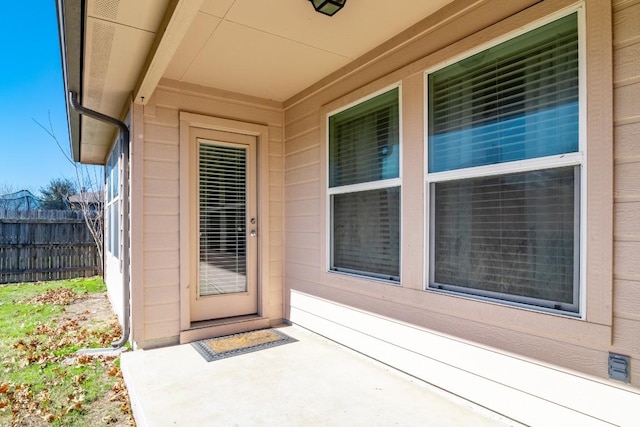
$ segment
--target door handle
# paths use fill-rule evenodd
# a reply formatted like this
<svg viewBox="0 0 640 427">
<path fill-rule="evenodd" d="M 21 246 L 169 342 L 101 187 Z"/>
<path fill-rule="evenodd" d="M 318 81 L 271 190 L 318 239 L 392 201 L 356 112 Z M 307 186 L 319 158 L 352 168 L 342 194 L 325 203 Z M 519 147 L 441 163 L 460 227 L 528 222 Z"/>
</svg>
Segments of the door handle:
<svg viewBox="0 0 640 427">
<path fill-rule="evenodd" d="M 251 230 L 250 232 L 250 236 L 252 237 L 256 237 L 257 235 L 257 234 L 256 230 Z"/>
</svg>

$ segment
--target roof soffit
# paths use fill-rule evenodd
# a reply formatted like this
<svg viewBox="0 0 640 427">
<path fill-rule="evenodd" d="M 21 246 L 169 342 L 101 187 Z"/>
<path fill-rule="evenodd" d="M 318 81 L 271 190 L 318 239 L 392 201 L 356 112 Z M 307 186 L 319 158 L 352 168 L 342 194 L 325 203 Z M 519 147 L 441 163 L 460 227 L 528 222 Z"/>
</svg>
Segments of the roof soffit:
<svg viewBox="0 0 640 427">
<path fill-rule="evenodd" d="M 156 37 L 156 33 L 164 15 L 169 0 L 116 0 L 106 1 L 88 0 L 84 25 L 84 45 L 81 102 L 83 106 L 121 120 L 121 114 L 140 73 L 146 57 Z M 80 161 L 87 163 L 103 164 L 105 160 L 117 130 L 112 126 L 83 116 L 81 127 L 82 146 L 80 153 Z"/>
<path fill-rule="evenodd" d="M 391 9 L 387 0 L 350 1 L 338 14 L 330 18 L 315 12 L 307 0 L 279 0 L 275 2 L 248 0 L 87 0 L 86 15 L 84 19 L 84 42 L 81 101 L 84 106 L 120 119 L 126 105 L 134 94 L 134 102 L 146 102 L 162 78 L 283 102 L 446 5 L 453 0 L 397 0 Z M 82 122 L 82 162 L 103 163 L 116 133 L 112 127 L 86 117 Z M 70 2 L 78 0 L 58 0 Z"/>
</svg>

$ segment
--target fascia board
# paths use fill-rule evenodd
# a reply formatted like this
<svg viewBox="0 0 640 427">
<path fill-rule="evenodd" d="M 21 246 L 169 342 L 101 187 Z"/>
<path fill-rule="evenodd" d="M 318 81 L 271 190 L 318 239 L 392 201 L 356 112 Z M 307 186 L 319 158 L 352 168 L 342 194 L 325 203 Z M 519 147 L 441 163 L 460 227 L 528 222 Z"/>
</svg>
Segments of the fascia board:
<svg viewBox="0 0 640 427">
<path fill-rule="evenodd" d="M 80 0 L 58 0 L 56 3 L 59 38 L 66 108 L 72 157 L 74 161 L 80 161 L 81 155 L 80 151 L 81 145 L 81 116 L 74 110 L 70 106 L 67 98 L 70 91 L 78 93 L 80 99 L 82 99 L 82 68 L 84 13 L 84 2 Z"/>
</svg>

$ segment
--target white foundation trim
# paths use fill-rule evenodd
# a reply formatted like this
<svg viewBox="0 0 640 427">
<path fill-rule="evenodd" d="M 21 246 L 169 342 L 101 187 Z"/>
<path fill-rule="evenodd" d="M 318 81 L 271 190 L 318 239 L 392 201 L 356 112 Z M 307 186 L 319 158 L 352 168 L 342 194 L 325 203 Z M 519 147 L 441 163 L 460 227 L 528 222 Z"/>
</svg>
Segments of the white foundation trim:
<svg viewBox="0 0 640 427">
<path fill-rule="evenodd" d="M 528 425 L 576 425 L 584 426 L 621 425 L 633 425 L 638 421 L 633 409 L 640 407 L 640 394 L 608 382 L 582 376 L 557 367 L 546 365 L 458 339 L 433 332 L 299 292 L 291 290 L 290 298 L 291 304 L 290 321 L 427 382 L 505 416 Z"/>
</svg>

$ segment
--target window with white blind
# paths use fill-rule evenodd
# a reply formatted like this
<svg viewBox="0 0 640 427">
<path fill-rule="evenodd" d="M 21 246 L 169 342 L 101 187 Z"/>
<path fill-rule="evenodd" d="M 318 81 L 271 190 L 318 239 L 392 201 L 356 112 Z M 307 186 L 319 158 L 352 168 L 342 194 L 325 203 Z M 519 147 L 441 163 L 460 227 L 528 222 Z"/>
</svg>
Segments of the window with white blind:
<svg viewBox="0 0 640 427">
<path fill-rule="evenodd" d="M 584 159 L 580 141 L 579 18 L 576 12 L 428 74 L 428 161 L 426 176 L 429 192 L 429 287 L 570 313 L 579 313 L 580 268 L 581 174 Z"/>
<path fill-rule="evenodd" d="M 329 116 L 329 178 L 328 193 L 330 208 L 330 239 L 331 243 L 330 270 L 360 275 L 396 282 L 400 281 L 400 193 L 399 88 L 395 88 L 335 114 Z"/>
<path fill-rule="evenodd" d="M 117 258 L 119 257 L 120 242 L 119 203 L 119 165 L 120 151 L 119 144 L 116 143 L 108 159 L 106 167 L 106 181 L 105 226 L 106 230 L 105 237 L 105 245 L 107 251 Z"/>
</svg>

